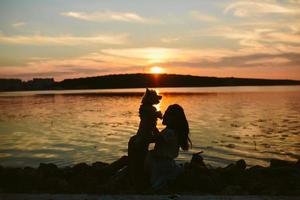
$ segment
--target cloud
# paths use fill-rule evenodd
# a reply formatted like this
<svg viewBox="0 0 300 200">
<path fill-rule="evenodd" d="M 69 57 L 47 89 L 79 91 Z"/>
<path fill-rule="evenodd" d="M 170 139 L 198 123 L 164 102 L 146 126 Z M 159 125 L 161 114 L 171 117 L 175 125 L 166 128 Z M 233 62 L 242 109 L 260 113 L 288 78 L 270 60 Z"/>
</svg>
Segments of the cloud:
<svg viewBox="0 0 300 200">
<path fill-rule="evenodd" d="M 135 48 L 113 49 L 105 49 L 101 50 L 101 53 L 113 57 L 116 61 L 120 58 L 129 60 L 133 60 L 139 63 L 139 65 L 151 65 L 159 63 L 171 62 L 184 62 L 194 60 L 209 60 L 213 62 L 216 61 L 222 57 L 229 55 L 236 54 L 236 51 L 229 50 L 225 49 L 205 49 L 173 48 L 151 47 L 144 48 Z"/>
<path fill-rule="evenodd" d="M 144 70 L 154 65 L 158 65 L 162 67 L 169 73 L 199 74 L 203 75 L 220 76 L 232 76 L 282 78 L 287 78 L 300 79 L 300 65 L 300 51 L 295 53 L 291 52 L 285 52 L 281 49 L 277 51 L 254 51 L 218 49 L 190 49 L 174 48 L 149 47 L 145 48 L 104 49 L 100 51 L 77 57 L 61 59 L 32 57 L 25 65 L 1 67 L 1 77 L 21 78 L 30 79 L 34 77 L 54 77 L 58 80 L 69 78 L 93 76 L 116 73 L 130 73 L 145 72 Z M 256 74 L 259 70 L 260 74 Z M 290 48 L 285 49 L 290 51 Z"/>
<path fill-rule="evenodd" d="M 27 25 L 26 24 L 25 22 L 15 22 L 17 23 L 13 23 L 12 26 L 12 27 L 17 28 Z"/>
<path fill-rule="evenodd" d="M 161 38 L 160 41 L 164 43 L 172 43 L 176 42 L 180 40 L 180 37 L 163 37 L 165 38 Z"/>
<path fill-rule="evenodd" d="M 249 47 L 238 50 L 233 50 L 218 48 L 220 49 L 207 49 L 175 48 L 161 48 L 157 47 L 139 48 L 108 49 L 102 49 L 98 55 L 100 58 L 100 56 L 108 63 L 114 60 L 114 62 L 121 60 L 117 65 L 120 65 L 121 63 L 133 65 L 130 61 L 133 61 L 143 66 L 156 64 L 161 65 L 168 63 L 197 63 L 200 67 L 207 66 L 205 67 L 214 66 L 252 66 L 265 63 L 268 64 L 277 64 L 282 65 L 288 63 L 294 63 L 295 66 L 300 64 L 300 60 L 294 55 L 300 55 L 300 47 L 295 47 L 287 45 L 279 45 L 275 48 L 269 47 L 258 48 L 254 47 Z M 102 56 L 106 54 L 106 58 Z M 199 63 L 203 63 L 200 66 Z"/>
<path fill-rule="evenodd" d="M 259 52 L 273 53 L 284 52 L 299 52 L 300 48 L 299 21 L 284 21 L 270 23 L 266 22 L 237 24 L 230 26 L 224 26 L 222 25 L 213 27 L 197 33 L 198 37 L 215 37 L 227 39 L 232 40 L 232 44 L 239 45 L 238 49 L 242 52 L 252 53 Z"/>
<path fill-rule="evenodd" d="M 117 45 L 126 44 L 128 41 L 128 34 L 100 34 L 92 36 L 73 36 L 69 35 L 53 36 L 36 35 L 24 36 L 20 35 L 12 36 L 5 35 L 0 33 L 0 44 L 7 44 L 30 45 L 65 45 L 70 46 L 92 44 L 108 44 Z"/>
<path fill-rule="evenodd" d="M 101 52 L 107 55 L 124 58 L 128 58 L 133 59 L 142 60 L 149 63 L 161 62 L 165 60 L 174 58 L 174 56 L 178 54 L 176 49 L 169 48 L 151 47 L 148 47 L 144 48 L 134 48 L 114 49 L 105 49 L 101 50 Z"/>
<path fill-rule="evenodd" d="M 196 19 L 195 20 L 207 22 L 217 22 L 218 20 L 215 16 L 203 14 L 197 11 L 192 11 L 190 14 L 192 18 Z"/>
<path fill-rule="evenodd" d="M 164 68 L 169 73 L 199 74 L 203 75 L 220 76 L 258 77 L 273 78 L 279 78 L 300 79 L 299 73 L 300 71 L 300 48 L 286 45 L 280 46 L 280 45 L 275 48 L 264 47 L 260 48 L 248 47 L 237 50 L 219 49 L 195 49 L 173 48 L 161 48 L 157 47 L 139 48 L 111 49 L 105 49 L 100 52 L 116 61 L 120 58 L 124 59 L 137 61 L 140 66 L 149 67 L 149 66 L 158 65 Z"/>
<path fill-rule="evenodd" d="M 289 0 L 290 3 L 295 4 L 300 4 L 300 0 Z"/>
<path fill-rule="evenodd" d="M 245 64 L 250 65 L 256 65 L 254 66 L 261 65 L 259 66 L 266 65 L 274 65 L 272 66 L 279 64 L 286 64 L 291 62 L 291 60 L 285 57 L 279 56 L 278 57 L 264 58 L 254 59 L 246 61 L 245 60 Z"/>
<path fill-rule="evenodd" d="M 266 41 L 273 42 L 292 43 L 295 44 L 300 44 L 300 35 L 296 34 L 285 33 L 281 32 L 271 32 L 267 34 L 266 33 L 265 39 Z"/>
<path fill-rule="evenodd" d="M 300 53 L 271 54 L 257 53 L 256 54 L 244 55 L 238 55 L 226 56 L 219 59 L 214 62 L 207 60 L 208 61 L 203 60 L 195 61 L 192 60 L 187 62 L 171 62 L 163 63 L 161 66 L 167 67 L 175 70 L 176 72 L 180 70 L 199 73 L 204 72 L 205 75 L 222 76 L 230 76 L 270 78 L 283 78 L 296 79 L 300 80 L 299 74 L 300 70 L 299 61 Z M 259 72 L 259 74 L 255 73 Z M 293 74 L 297 72 L 297 74 Z"/>
<path fill-rule="evenodd" d="M 61 80 L 67 78 L 75 78 L 80 77 L 95 76 L 103 74 L 122 73 L 139 72 L 140 66 L 136 65 L 132 65 L 132 66 L 128 63 L 123 63 L 119 64 L 119 61 L 113 62 L 109 61 L 103 54 L 97 53 L 93 53 L 86 55 L 77 57 L 61 59 L 49 58 L 42 58 L 34 57 L 29 59 L 24 65 L 6 66 L 1 66 L 0 69 L 1 74 L 1 78 L 14 78 L 31 79 L 35 77 L 55 77 L 56 80 Z"/>
<path fill-rule="evenodd" d="M 205 50 L 181 49 L 169 48 L 150 47 L 146 48 L 135 48 L 113 49 L 104 49 L 100 51 L 77 57 L 61 59 L 33 57 L 27 60 L 26 64 L 17 66 L 0 66 L 1 77 L 22 78 L 28 79 L 39 76 L 42 77 L 54 77 L 59 80 L 66 78 L 77 77 L 95 76 L 96 75 L 116 73 L 130 73 L 145 72 L 144 69 L 157 63 L 164 63 L 173 61 L 182 62 L 186 62 L 197 58 L 197 60 L 203 59 L 207 61 L 212 55 L 214 60 L 227 53 L 220 50 Z"/>
<path fill-rule="evenodd" d="M 226 14 L 232 12 L 234 16 L 243 17 L 257 16 L 265 14 L 276 14 L 293 15 L 298 14 L 300 13 L 299 9 L 295 9 L 295 8 L 291 6 L 283 5 L 277 3 L 273 1 L 235 1 L 227 6 L 224 10 L 225 15 Z"/>
<path fill-rule="evenodd" d="M 61 13 L 61 15 L 69 17 L 87 21 L 103 22 L 110 21 L 128 22 L 133 23 L 143 23 L 148 24 L 159 23 L 159 21 L 154 19 L 149 19 L 141 16 L 135 13 L 129 12 L 117 12 L 107 11 L 103 11 L 101 12 L 88 13 L 84 12 L 65 12 Z"/>
</svg>

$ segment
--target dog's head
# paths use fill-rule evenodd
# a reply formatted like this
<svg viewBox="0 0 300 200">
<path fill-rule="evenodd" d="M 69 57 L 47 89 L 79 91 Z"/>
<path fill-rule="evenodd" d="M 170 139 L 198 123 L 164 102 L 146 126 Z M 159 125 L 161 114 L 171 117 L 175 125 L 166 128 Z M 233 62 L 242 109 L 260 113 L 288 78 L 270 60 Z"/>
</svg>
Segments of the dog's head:
<svg viewBox="0 0 300 200">
<path fill-rule="evenodd" d="M 161 99 L 162 99 L 162 96 L 159 96 L 155 90 L 150 90 L 147 88 L 143 98 L 142 101 L 143 104 L 151 104 L 149 105 L 159 104 Z"/>
</svg>

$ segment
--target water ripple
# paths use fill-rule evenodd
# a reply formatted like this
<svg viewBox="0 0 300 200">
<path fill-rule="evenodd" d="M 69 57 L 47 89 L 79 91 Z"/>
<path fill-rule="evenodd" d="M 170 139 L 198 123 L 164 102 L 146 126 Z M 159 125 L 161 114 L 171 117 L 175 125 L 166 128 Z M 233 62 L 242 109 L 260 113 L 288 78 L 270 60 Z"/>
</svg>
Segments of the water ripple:
<svg viewBox="0 0 300 200">
<path fill-rule="evenodd" d="M 64 166 L 80 162 L 89 162 L 102 161 L 111 162 L 127 153 L 127 144 L 129 137 L 135 134 L 139 123 L 138 110 L 141 98 L 141 93 L 137 94 L 117 95 L 102 94 L 95 90 L 83 94 L 78 91 L 76 95 L 64 95 L 64 91 L 60 91 L 56 94 L 46 95 L 33 95 L 40 92 L 28 92 L 32 95 L 22 94 L 16 96 L 0 95 L 0 165 L 7 165 L 36 166 L 41 162 L 53 162 L 60 166 Z M 193 147 L 190 152 L 182 152 L 177 160 L 184 161 L 189 160 L 193 152 L 204 150 L 203 156 L 209 164 L 220 166 L 239 159 L 245 159 L 249 165 L 261 164 L 266 166 L 269 159 L 274 158 L 293 160 L 298 159 L 300 154 L 300 89 L 294 89 L 274 90 L 270 87 L 263 92 L 254 91 L 248 88 L 244 92 L 242 88 L 232 93 L 227 89 L 217 88 L 196 88 L 190 89 L 193 93 L 175 93 L 184 89 L 170 89 L 171 93 L 163 93 L 169 89 L 159 89 L 164 98 L 159 108 L 164 112 L 168 105 L 177 103 L 183 106 L 189 122 Z M 163 126 L 159 119 L 158 126 L 162 130 Z"/>
</svg>

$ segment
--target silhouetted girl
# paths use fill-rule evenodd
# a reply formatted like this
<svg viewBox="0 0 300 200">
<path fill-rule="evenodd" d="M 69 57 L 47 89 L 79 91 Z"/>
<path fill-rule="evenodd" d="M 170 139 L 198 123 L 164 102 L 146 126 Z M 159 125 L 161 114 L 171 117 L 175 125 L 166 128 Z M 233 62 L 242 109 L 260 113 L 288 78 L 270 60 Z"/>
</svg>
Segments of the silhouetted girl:
<svg viewBox="0 0 300 200">
<path fill-rule="evenodd" d="M 178 156 L 180 148 L 184 150 L 188 150 L 190 146 L 191 142 L 189 136 L 189 128 L 187 120 L 182 107 L 177 104 L 173 104 L 168 107 L 163 117 L 163 123 L 166 127 L 159 135 L 156 140 L 154 149 L 148 153 L 145 165 L 146 169 L 149 173 L 151 186 L 155 189 L 160 189 L 167 185 L 169 181 L 175 179 L 178 174 L 182 171 L 182 168 L 176 163 L 174 159 Z"/>
</svg>

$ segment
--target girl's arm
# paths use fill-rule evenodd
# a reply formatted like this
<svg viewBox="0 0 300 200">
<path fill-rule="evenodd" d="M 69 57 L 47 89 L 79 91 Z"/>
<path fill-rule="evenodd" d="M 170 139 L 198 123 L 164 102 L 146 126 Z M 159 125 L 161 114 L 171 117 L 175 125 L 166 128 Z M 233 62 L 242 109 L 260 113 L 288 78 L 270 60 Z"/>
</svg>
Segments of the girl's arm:
<svg viewBox="0 0 300 200">
<path fill-rule="evenodd" d="M 154 127 L 154 128 L 151 135 L 150 139 L 150 143 L 156 143 L 157 141 L 158 140 L 159 140 L 161 134 L 160 133 L 157 127 Z"/>
</svg>

